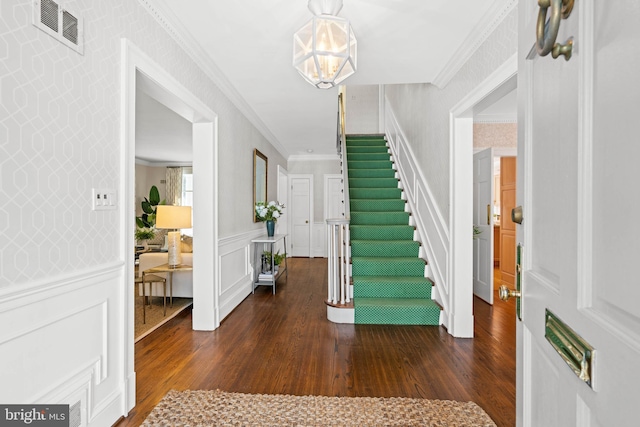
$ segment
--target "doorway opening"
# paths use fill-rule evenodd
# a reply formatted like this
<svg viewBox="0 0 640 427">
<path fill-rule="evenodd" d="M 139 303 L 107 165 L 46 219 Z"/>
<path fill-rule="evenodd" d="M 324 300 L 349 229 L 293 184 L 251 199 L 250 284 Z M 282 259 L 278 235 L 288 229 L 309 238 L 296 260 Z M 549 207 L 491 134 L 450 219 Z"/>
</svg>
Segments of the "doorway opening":
<svg viewBox="0 0 640 427">
<path fill-rule="evenodd" d="M 193 206 L 193 187 L 192 183 L 193 157 L 193 140 L 192 123 L 156 99 L 158 89 L 149 78 L 138 71 L 136 77 L 135 122 L 135 196 L 136 218 L 144 219 L 143 202 L 157 203 L 181 206 Z M 150 300 L 149 307 L 143 306 L 141 290 L 134 286 L 135 324 L 135 342 L 141 340 L 192 304 L 193 298 L 192 273 L 187 271 L 174 273 L 170 289 L 166 289 L 167 273 L 162 274 L 166 283 L 158 282 L 145 285 L 145 293 Z M 137 242 L 135 260 L 137 270 L 136 277 L 140 278 L 142 270 L 162 265 L 167 262 L 167 230 L 155 229 L 153 216 L 147 215 L 144 231 L 151 230 L 153 237 Z M 190 249 L 192 245 L 193 229 L 180 229 L 183 238 L 182 247 L 182 264 L 192 265 L 192 254 Z M 154 200 L 150 192 L 157 189 L 158 200 Z M 166 304 L 166 292 L 169 292 L 169 305 Z M 153 309 L 155 305 L 165 306 L 161 309 Z M 148 215 L 150 206 L 146 206 Z M 138 223 L 135 230 L 140 230 Z"/>
<path fill-rule="evenodd" d="M 449 258 L 451 267 L 451 294 L 453 318 L 449 320 L 452 335 L 459 337 L 474 337 L 473 292 L 473 241 L 471 233 L 473 222 L 473 123 L 474 111 L 479 111 L 485 106 L 489 106 L 517 87 L 517 55 L 513 55 L 456 105 L 450 110 L 451 124 L 450 151 L 451 155 L 450 180 L 450 215 L 449 224 L 451 233 Z"/>
<path fill-rule="evenodd" d="M 473 156 L 474 160 L 473 215 L 474 226 L 473 253 L 473 293 L 491 305 L 504 278 L 505 283 L 513 288 L 515 273 L 515 224 L 511 221 L 510 212 L 515 205 L 516 185 L 517 125 L 517 91 L 515 88 L 501 98 L 487 97 L 474 107 L 473 120 Z M 512 82 L 502 84 L 510 87 Z"/>
<path fill-rule="evenodd" d="M 193 233 L 196 237 L 193 241 L 193 297 L 192 326 L 194 330 L 212 330 L 218 327 L 220 322 L 217 297 L 219 293 L 217 243 L 218 227 L 217 208 L 218 204 L 217 183 L 217 116 L 213 111 L 172 76 L 129 41 L 124 38 L 121 43 L 122 54 L 121 141 L 121 168 L 123 172 L 119 188 L 122 249 L 122 260 L 124 264 L 123 295 L 125 318 L 123 325 L 123 354 L 126 388 L 126 411 L 130 410 L 135 404 L 134 327 L 134 293 L 129 291 L 133 288 L 135 249 L 135 189 L 136 91 L 139 85 L 144 85 L 144 91 L 156 101 L 191 123 L 193 155 Z"/>
</svg>

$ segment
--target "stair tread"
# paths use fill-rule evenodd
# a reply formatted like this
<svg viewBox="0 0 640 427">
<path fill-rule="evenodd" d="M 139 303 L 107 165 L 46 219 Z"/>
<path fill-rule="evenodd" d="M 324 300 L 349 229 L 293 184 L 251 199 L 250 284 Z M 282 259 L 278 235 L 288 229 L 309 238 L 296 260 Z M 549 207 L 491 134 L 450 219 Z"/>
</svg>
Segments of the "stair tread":
<svg viewBox="0 0 640 427">
<path fill-rule="evenodd" d="M 395 282 L 413 283 L 417 284 L 426 283 L 434 284 L 428 277 L 420 276 L 356 276 L 358 275 L 352 277 L 353 281 L 356 282 L 362 280 L 366 280 L 367 282 L 378 283 L 385 283 L 390 281 L 391 278 Z"/>
<path fill-rule="evenodd" d="M 420 246 L 420 243 L 414 240 L 391 239 L 379 240 L 371 239 L 373 240 L 359 239 L 352 239 L 351 242 L 352 246 L 354 243 L 359 244 L 375 245 L 384 244 L 401 244 L 415 246 Z"/>
<path fill-rule="evenodd" d="M 363 306 L 371 306 L 375 307 L 384 306 L 399 307 L 416 306 L 433 307 L 439 310 L 442 308 L 433 300 L 426 298 L 375 298 L 359 297 L 354 299 L 354 307 Z"/>
<path fill-rule="evenodd" d="M 410 257 L 352 257 L 353 262 L 357 261 L 362 262 L 375 262 L 377 263 L 387 261 L 392 263 L 411 262 L 416 262 L 420 261 L 421 263 L 426 264 L 426 262 L 424 259 L 417 257 Z"/>
</svg>

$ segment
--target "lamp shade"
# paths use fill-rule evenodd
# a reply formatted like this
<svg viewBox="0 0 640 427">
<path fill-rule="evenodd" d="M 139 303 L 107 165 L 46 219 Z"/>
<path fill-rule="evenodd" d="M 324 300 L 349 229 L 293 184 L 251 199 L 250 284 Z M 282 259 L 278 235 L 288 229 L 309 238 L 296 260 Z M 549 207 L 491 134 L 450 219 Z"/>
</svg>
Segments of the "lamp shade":
<svg viewBox="0 0 640 427">
<path fill-rule="evenodd" d="M 156 228 L 161 229 L 175 229 L 190 228 L 192 227 L 191 214 L 191 207 L 187 206 L 178 206 L 158 205 L 156 213 Z"/>
<path fill-rule="evenodd" d="M 293 65 L 305 80 L 319 88 L 324 89 L 333 87 L 340 83 L 355 72 L 357 67 L 357 42 L 350 24 L 348 20 L 328 14 L 323 14 L 314 17 L 309 21 L 298 31 L 294 34 L 293 53 Z"/>
</svg>

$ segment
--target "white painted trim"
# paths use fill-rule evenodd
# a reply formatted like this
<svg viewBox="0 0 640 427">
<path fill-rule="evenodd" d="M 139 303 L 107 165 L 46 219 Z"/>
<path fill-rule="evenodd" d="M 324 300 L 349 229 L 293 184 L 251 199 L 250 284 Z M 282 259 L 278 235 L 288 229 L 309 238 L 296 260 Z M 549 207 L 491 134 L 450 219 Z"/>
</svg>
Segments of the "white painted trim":
<svg viewBox="0 0 640 427">
<path fill-rule="evenodd" d="M 309 154 L 305 155 L 290 155 L 287 160 L 290 161 L 339 161 L 340 157 L 336 154 L 335 155 L 331 154 L 326 154 L 322 155 L 318 154 Z"/>
<path fill-rule="evenodd" d="M 265 232 L 263 228 L 255 229 L 245 232 L 230 236 L 225 237 L 218 240 L 219 252 L 223 252 L 222 247 L 245 242 L 263 236 Z"/>
<path fill-rule="evenodd" d="M 385 110 L 386 124 L 385 134 L 388 141 L 391 153 L 397 168 L 397 172 L 404 190 L 404 195 L 416 229 L 416 240 L 422 243 L 421 254 L 428 262 L 428 276 L 436 282 L 432 298 L 443 307 L 443 312 L 447 314 L 450 310 L 449 302 L 441 296 L 449 294 L 449 274 L 448 257 L 449 240 L 447 227 L 443 217 L 435 202 L 433 195 L 421 170 L 415 162 L 416 158 L 396 118 L 394 111 L 387 101 Z M 447 315 L 441 318 L 446 319 Z"/>
<path fill-rule="evenodd" d="M 93 270 L 54 277 L 47 282 L 40 280 L 36 285 L 20 290 L 14 288 L 0 296 L 0 324 L 12 326 L 7 328 L 0 328 L 0 351 L 9 356 L 20 357 L 14 347 L 25 345 L 34 347 L 29 354 L 29 364 L 10 359 L 4 360 L 10 368 L 3 377 L 12 387 L 0 388 L 0 400 L 6 403 L 43 402 L 72 404 L 80 400 L 82 408 L 81 414 L 84 425 L 109 425 L 120 417 L 127 394 L 126 385 L 123 380 L 124 358 L 119 344 L 123 331 L 118 327 L 124 318 L 122 287 L 123 263 L 115 262 L 102 265 Z M 68 351 L 75 341 L 88 334 L 92 337 L 83 341 L 76 352 Z M 15 381 L 25 377 L 25 370 L 32 375 L 33 381 Z M 48 367 L 59 365 L 63 369 L 51 371 Z"/>
<path fill-rule="evenodd" d="M 451 268 L 451 292 L 450 296 L 451 312 L 448 321 L 449 332 L 456 337 L 473 337 L 473 310 L 472 267 L 473 261 L 472 240 L 470 236 L 473 222 L 472 213 L 473 188 L 472 184 L 473 162 L 473 127 L 472 110 L 474 106 L 515 77 L 518 69 L 517 54 L 514 54 L 450 110 L 450 141 L 449 145 L 451 162 L 450 167 L 450 216 L 449 220 L 451 240 L 450 239 L 449 264 Z"/>
<path fill-rule="evenodd" d="M 86 281 L 114 272 L 124 269 L 124 262 L 119 261 L 97 266 L 94 266 L 90 269 L 60 276 L 56 276 L 55 280 L 45 279 L 41 279 L 28 283 L 0 288 L 0 313 L 6 310 L 16 308 L 50 298 L 51 294 L 57 294 L 61 292 L 72 292 L 83 286 Z"/>
<path fill-rule="evenodd" d="M 309 179 L 309 211 L 310 209 L 309 218 L 309 257 L 313 258 L 314 252 L 313 254 L 314 242 L 313 243 L 314 231 L 314 178 L 313 174 L 289 174 L 290 195 L 294 179 Z M 289 215 L 289 220 L 290 240 L 289 246 L 293 244 L 293 229 L 291 221 L 293 220 L 293 215 Z M 293 210 L 293 203 L 290 196 L 290 202 Z"/>
<path fill-rule="evenodd" d="M 220 288 L 218 296 L 220 303 L 220 321 L 228 315 L 252 292 L 253 272 L 253 246 L 251 240 L 264 236 L 264 229 L 261 228 L 231 236 L 226 237 L 218 241 L 219 252 L 218 263 L 219 267 L 217 271 Z M 226 256 L 233 255 L 241 254 L 243 260 L 240 270 L 232 271 L 225 270 L 238 266 L 224 261 Z M 225 283 L 223 276 L 230 277 L 234 279 L 233 283 Z"/>
<path fill-rule="evenodd" d="M 385 112 L 385 84 L 379 85 L 378 94 L 379 119 L 378 132 L 384 135 L 386 121 Z"/>
<path fill-rule="evenodd" d="M 434 85 L 440 88 L 444 88 L 478 49 L 504 20 L 518 3 L 518 0 L 496 0 L 453 55 L 451 56 L 451 60 L 445 65 L 433 81 Z"/>
<path fill-rule="evenodd" d="M 194 231 L 199 236 L 194 242 L 194 269 L 193 273 L 194 293 L 193 328 L 201 330 L 212 330 L 219 326 L 218 295 L 219 284 L 215 278 L 217 255 L 216 237 L 218 233 L 218 216 L 217 165 L 218 159 L 217 114 L 127 39 L 121 39 L 121 122 L 120 165 L 123 172 L 119 183 L 120 233 L 122 244 L 120 255 L 125 267 L 122 285 L 125 290 L 130 289 L 134 275 L 134 265 L 126 260 L 133 260 L 135 219 L 131 213 L 135 211 L 134 201 L 135 159 L 135 121 L 136 73 L 140 72 L 170 100 L 181 107 L 181 115 L 191 112 L 186 118 L 193 122 L 194 182 L 197 191 L 211 196 L 196 199 L 193 211 Z M 124 369 L 123 377 L 128 393 L 123 408 L 125 416 L 135 404 L 135 385 L 128 382 L 135 378 L 134 365 L 134 303 L 131 292 L 123 292 L 122 304 L 126 315 L 122 326 L 125 339 L 122 345 L 124 355 L 121 365 Z"/>
<path fill-rule="evenodd" d="M 278 221 L 276 224 L 276 234 L 284 234 L 289 235 L 289 214 L 286 209 L 288 207 L 290 198 L 290 192 L 289 175 L 287 169 L 280 165 L 277 165 L 277 200 L 285 205 L 284 217 L 284 221 Z M 287 239 L 287 247 L 285 247 L 285 251 L 288 255 L 290 252 L 290 239 Z"/>
<path fill-rule="evenodd" d="M 327 319 L 334 323 L 351 324 L 355 324 L 355 312 L 354 308 L 342 308 L 327 306 Z"/>
</svg>

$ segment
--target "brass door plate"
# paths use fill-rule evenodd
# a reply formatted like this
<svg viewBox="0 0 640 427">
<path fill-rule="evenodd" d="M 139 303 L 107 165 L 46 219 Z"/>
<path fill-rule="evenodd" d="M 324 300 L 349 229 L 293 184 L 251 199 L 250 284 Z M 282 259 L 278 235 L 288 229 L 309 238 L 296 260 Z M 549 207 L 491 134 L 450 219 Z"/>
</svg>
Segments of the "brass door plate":
<svg viewBox="0 0 640 427">
<path fill-rule="evenodd" d="M 593 379 L 594 371 L 595 349 L 553 313 L 547 309 L 545 311 L 545 337 L 562 358 L 576 375 L 594 390 L 594 383 Z"/>
</svg>

